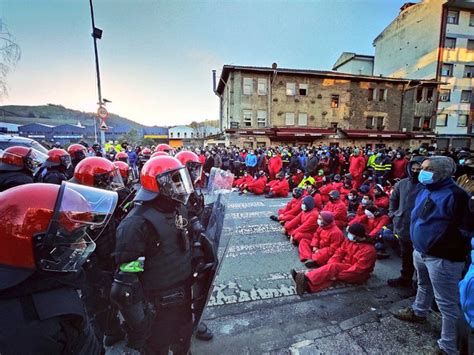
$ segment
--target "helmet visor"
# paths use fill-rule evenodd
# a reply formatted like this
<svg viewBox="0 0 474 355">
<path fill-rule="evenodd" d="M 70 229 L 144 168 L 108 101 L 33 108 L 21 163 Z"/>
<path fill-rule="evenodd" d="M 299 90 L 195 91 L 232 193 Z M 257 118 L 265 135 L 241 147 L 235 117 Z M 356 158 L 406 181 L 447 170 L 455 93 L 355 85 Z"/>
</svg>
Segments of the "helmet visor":
<svg viewBox="0 0 474 355">
<path fill-rule="evenodd" d="M 116 168 L 108 173 L 100 174 L 96 174 L 94 177 L 94 186 L 102 189 L 106 189 L 114 191 L 118 190 L 124 187 L 124 183 L 118 168 Z"/>
<path fill-rule="evenodd" d="M 160 193 L 173 199 L 184 204 L 186 204 L 190 195 L 194 190 L 192 181 L 190 176 L 186 168 L 183 167 L 178 169 L 166 172 L 166 173 L 157 176 L 157 180 L 159 188 Z"/>
<path fill-rule="evenodd" d="M 24 161 L 25 167 L 29 170 L 34 173 L 38 170 L 43 163 L 45 163 L 48 158 L 49 157 L 45 154 L 41 152 L 34 149 L 31 149 L 27 156 L 25 157 Z"/>
<path fill-rule="evenodd" d="M 78 224 L 81 226 L 89 226 L 93 225 L 98 226 L 106 224 L 112 215 L 115 209 L 118 200 L 118 196 L 116 192 L 109 191 L 71 183 L 67 182 L 62 183 L 63 192 L 59 202 L 59 229 L 69 230 L 75 228 L 69 224 Z"/>
<path fill-rule="evenodd" d="M 186 164 L 188 171 L 193 182 L 193 183 L 197 183 L 201 178 L 203 169 L 201 163 L 192 161 L 188 161 Z"/>
</svg>

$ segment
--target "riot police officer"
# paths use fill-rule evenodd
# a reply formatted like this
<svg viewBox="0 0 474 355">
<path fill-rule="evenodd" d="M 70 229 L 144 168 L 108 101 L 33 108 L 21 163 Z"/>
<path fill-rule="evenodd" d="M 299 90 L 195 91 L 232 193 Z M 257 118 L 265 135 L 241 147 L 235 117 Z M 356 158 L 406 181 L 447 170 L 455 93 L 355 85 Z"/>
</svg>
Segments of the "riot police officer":
<svg viewBox="0 0 474 355">
<path fill-rule="evenodd" d="M 112 254 L 115 248 L 115 218 L 113 218 L 104 230 L 91 230 L 90 234 L 96 240 L 97 248 L 84 266 L 87 281 L 82 289 L 82 297 L 96 336 L 101 344 L 103 340 L 106 346 L 111 346 L 125 337 L 118 318 L 118 310 L 112 305 L 109 297 L 115 266 Z M 118 193 L 119 205 L 121 196 L 125 195 L 123 182 L 119 170 L 111 161 L 101 157 L 87 157 L 76 166 L 72 182 L 82 185 L 94 187 L 105 190 L 114 191 Z"/>
<path fill-rule="evenodd" d="M 159 156 L 149 160 L 142 169 L 140 179 L 142 185 L 135 198 L 138 203 L 120 224 L 117 230 L 117 239 L 115 253 L 115 260 L 118 268 L 112 288 L 111 298 L 118 304 L 127 326 L 128 346 L 134 348 L 152 353 L 165 354 L 170 350 L 175 354 L 186 354 L 189 350 L 193 327 L 191 303 L 192 258 L 189 234 L 187 228 L 189 222 L 185 217 L 184 206 L 193 190 L 191 179 L 187 170 L 177 159 L 170 156 Z"/>
<path fill-rule="evenodd" d="M 37 170 L 46 160 L 46 155 L 32 148 L 21 146 L 12 146 L 0 152 L 0 192 L 13 187 L 34 182 L 33 175 Z"/>
<path fill-rule="evenodd" d="M 60 185 L 62 181 L 67 181 L 73 176 L 67 176 L 71 173 L 72 165 L 71 158 L 67 151 L 63 149 L 58 148 L 54 148 L 47 152 L 48 157 L 46 161 L 42 164 L 39 170 L 35 175 L 36 182 L 40 182 L 47 183 L 56 184 Z"/>
<path fill-rule="evenodd" d="M 82 279 L 81 267 L 95 247 L 94 243 L 89 237 L 87 231 L 91 226 L 99 230 L 106 224 L 117 202 L 117 194 L 63 182 L 60 186 L 51 184 L 29 184 L 16 187 L 0 193 L 0 354 L 101 354 L 102 348 L 94 337 L 83 306 L 77 291 Z"/>
<path fill-rule="evenodd" d="M 71 156 L 71 160 L 73 168 L 75 168 L 80 161 L 86 158 L 87 154 L 87 149 L 84 145 L 76 143 L 75 144 L 71 144 L 67 149 L 68 154 Z"/>
</svg>

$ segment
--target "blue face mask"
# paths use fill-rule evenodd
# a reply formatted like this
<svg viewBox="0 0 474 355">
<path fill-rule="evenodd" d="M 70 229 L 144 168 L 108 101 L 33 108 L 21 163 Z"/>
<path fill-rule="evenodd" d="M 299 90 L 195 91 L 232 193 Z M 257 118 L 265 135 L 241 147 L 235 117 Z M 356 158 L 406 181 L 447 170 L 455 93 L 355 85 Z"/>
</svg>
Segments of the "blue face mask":
<svg viewBox="0 0 474 355">
<path fill-rule="evenodd" d="M 347 235 L 348 240 L 353 241 L 355 240 L 355 238 L 353 234 L 349 233 Z"/>
<path fill-rule="evenodd" d="M 423 170 L 419 173 L 418 178 L 419 182 L 425 185 L 434 183 L 433 178 L 433 172 Z"/>
<path fill-rule="evenodd" d="M 459 164 L 462 165 L 464 165 L 465 161 L 466 160 L 462 159 L 460 161 L 459 159 Z"/>
</svg>

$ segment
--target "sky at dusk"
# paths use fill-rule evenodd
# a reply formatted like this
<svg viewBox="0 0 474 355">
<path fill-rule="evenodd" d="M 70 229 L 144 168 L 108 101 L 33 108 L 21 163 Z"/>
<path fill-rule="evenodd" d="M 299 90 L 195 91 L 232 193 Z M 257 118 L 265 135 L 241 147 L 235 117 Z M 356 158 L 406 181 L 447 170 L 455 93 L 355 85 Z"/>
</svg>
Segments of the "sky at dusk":
<svg viewBox="0 0 474 355">
<path fill-rule="evenodd" d="M 98 41 L 103 96 L 113 102 L 107 105 L 109 111 L 147 125 L 172 125 L 189 123 L 194 120 L 218 119 L 219 101 L 212 91 L 212 68 L 219 74 L 224 64 L 268 66 L 277 61 L 279 67 L 329 70 L 343 51 L 373 54 L 372 40 L 395 18 L 404 2 L 394 0 L 256 1 L 94 0 L 96 26 L 104 30 L 103 39 Z M 21 60 L 8 77 L 9 96 L 0 101 L 0 105 L 39 105 L 48 103 L 61 104 L 69 108 L 90 111 L 97 110 L 97 93 L 89 0 L 0 0 L 0 18 L 14 36 L 22 51 Z"/>
</svg>

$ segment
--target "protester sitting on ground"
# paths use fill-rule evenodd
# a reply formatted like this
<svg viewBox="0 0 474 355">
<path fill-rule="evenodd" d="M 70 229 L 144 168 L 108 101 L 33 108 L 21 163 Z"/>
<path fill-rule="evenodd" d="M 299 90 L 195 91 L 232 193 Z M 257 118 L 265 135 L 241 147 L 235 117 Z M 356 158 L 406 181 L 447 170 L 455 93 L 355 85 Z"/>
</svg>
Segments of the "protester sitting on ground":
<svg viewBox="0 0 474 355">
<path fill-rule="evenodd" d="M 324 175 L 324 171 L 323 169 L 319 169 L 318 172 L 318 174 L 314 177 L 316 184 L 315 184 L 318 188 L 322 186 L 323 186 L 325 177 Z"/>
<path fill-rule="evenodd" d="M 323 207 L 322 197 L 321 196 L 317 187 L 309 182 L 310 181 L 307 181 L 305 186 L 304 195 L 307 196 L 312 196 L 315 204 L 315 208 L 319 211 L 321 211 Z"/>
<path fill-rule="evenodd" d="M 294 188 L 292 192 L 292 198 L 287 204 L 284 208 L 278 210 L 276 215 L 269 216 L 271 220 L 278 221 L 283 221 L 285 215 L 292 216 L 286 220 L 296 217 L 301 211 L 301 201 L 303 197 L 303 190 L 299 188 Z"/>
<path fill-rule="evenodd" d="M 346 200 L 346 197 L 352 189 L 353 184 L 350 175 L 349 176 L 345 176 L 343 180 L 343 185 L 340 189 L 339 191 L 341 195 L 341 200 L 344 201 Z"/>
<path fill-rule="evenodd" d="M 315 207 L 313 198 L 311 196 L 307 196 L 303 198 L 301 205 L 301 212 L 294 218 L 290 221 L 286 222 L 282 230 L 290 239 L 290 242 L 297 244 L 303 238 L 311 239 L 313 234 L 317 228 L 317 221 L 319 214 L 318 210 Z"/>
<path fill-rule="evenodd" d="M 276 179 L 273 184 L 269 186 L 269 190 L 267 194 L 265 196 L 266 198 L 287 197 L 289 192 L 289 184 L 282 171 L 276 175 Z"/>
<path fill-rule="evenodd" d="M 345 203 L 346 203 L 347 208 L 348 218 L 354 218 L 356 214 L 360 204 L 361 199 L 357 191 L 358 190 L 352 189 L 346 197 Z"/>
<path fill-rule="evenodd" d="M 374 199 L 374 204 L 378 207 L 385 209 L 389 209 L 389 197 L 385 192 L 383 186 L 379 184 L 376 184 L 373 191 Z"/>
<path fill-rule="evenodd" d="M 349 225 L 357 224 L 362 224 L 366 229 L 366 233 L 368 237 L 375 239 L 378 237 L 383 227 L 391 224 L 391 221 L 387 214 L 387 210 L 379 208 L 370 202 L 364 209 L 364 215 L 357 216 L 352 220 L 350 221 Z"/>
<path fill-rule="evenodd" d="M 336 225 L 343 231 L 347 224 L 347 208 L 344 202 L 340 198 L 340 193 L 336 190 L 334 190 L 329 193 L 329 202 L 324 206 L 323 211 L 328 211 L 333 213 Z"/>
<path fill-rule="evenodd" d="M 354 224 L 347 229 L 347 237 L 326 264 L 317 269 L 305 272 L 298 272 L 291 270 L 292 277 L 296 284 L 296 293 L 301 296 L 306 292 L 318 292 L 331 286 L 338 281 L 350 283 L 363 283 L 367 281 L 374 268 L 376 260 L 376 252 L 371 239 L 366 236 L 364 226 L 358 224 Z"/>
<path fill-rule="evenodd" d="M 313 235 L 311 240 L 309 239 L 301 239 L 299 246 L 299 256 L 301 261 L 305 263 L 305 266 L 309 268 L 321 266 L 325 264 L 344 241 L 344 237 L 342 232 L 334 222 L 334 215 L 332 212 L 324 211 L 319 214 L 317 222 L 319 227 Z"/>
<path fill-rule="evenodd" d="M 343 184 L 341 181 L 341 177 L 338 173 L 332 177 L 332 180 L 330 177 L 326 178 L 326 181 L 330 180 L 329 181 L 326 185 L 322 186 L 319 190 L 321 194 L 323 201 L 324 205 L 325 204 L 329 201 L 329 194 L 330 192 L 336 190 L 334 191 L 340 192 L 341 188 L 342 188 Z"/>
<path fill-rule="evenodd" d="M 303 188 L 305 187 L 307 182 L 311 183 L 313 186 L 315 183 L 315 179 L 308 173 L 310 172 L 305 172 L 303 178 L 299 184 L 298 187 Z"/>
<path fill-rule="evenodd" d="M 297 169 L 296 172 L 296 174 L 293 174 L 291 178 L 291 183 L 292 187 L 296 187 L 300 184 L 304 177 L 304 173 L 301 169 Z"/>
<path fill-rule="evenodd" d="M 246 184 L 245 183 L 241 189 L 241 190 L 240 194 L 250 192 L 254 193 L 256 195 L 261 195 L 264 193 L 265 187 L 267 183 L 267 178 L 265 172 L 261 171 L 257 173 L 252 181 Z"/>
<path fill-rule="evenodd" d="M 253 180 L 253 177 L 246 171 L 245 171 L 243 176 L 240 178 L 234 180 L 233 185 L 235 187 L 239 188 L 249 183 Z"/>
</svg>

